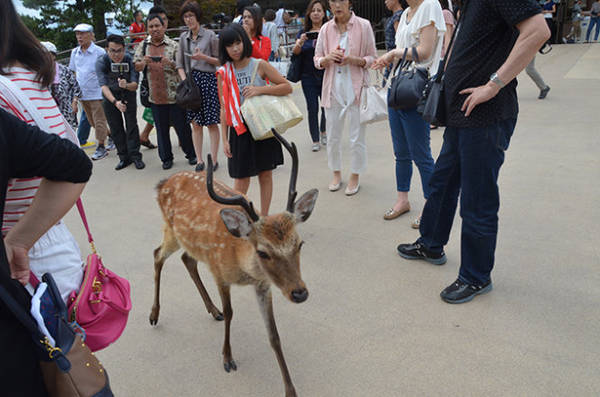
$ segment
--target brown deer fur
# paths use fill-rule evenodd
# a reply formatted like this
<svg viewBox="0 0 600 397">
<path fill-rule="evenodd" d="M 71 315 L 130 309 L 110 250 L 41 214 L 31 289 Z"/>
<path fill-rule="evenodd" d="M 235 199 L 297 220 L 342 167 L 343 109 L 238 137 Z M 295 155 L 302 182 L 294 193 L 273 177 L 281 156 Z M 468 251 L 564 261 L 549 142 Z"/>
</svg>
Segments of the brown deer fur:
<svg viewBox="0 0 600 397">
<path fill-rule="evenodd" d="M 287 396 L 297 396 L 284 359 L 273 313 L 270 285 L 275 284 L 290 301 L 300 303 L 309 295 L 300 273 L 300 249 L 303 242 L 295 230 L 296 223 L 305 221 L 312 212 L 318 193 L 315 189 L 306 193 L 295 203 L 294 213 L 286 212 L 263 217 L 253 223 L 239 206 L 223 205 L 213 200 L 207 190 L 207 179 L 212 178 L 212 163 L 209 159 L 210 173 L 186 172 L 177 173 L 158 185 L 158 201 L 165 221 L 162 244 L 154 251 L 155 267 L 155 298 L 150 317 L 150 324 L 155 325 L 158 320 L 160 307 L 159 302 L 160 277 L 164 261 L 181 247 L 184 251 L 181 258 L 201 295 L 207 310 L 217 320 L 225 320 L 225 339 L 223 349 L 224 368 L 227 372 L 238 369 L 232 357 L 229 337 L 231 320 L 233 313 L 230 301 L 230 288 L 231 284 L 254 285 L 258 301 L 283 378 Z M 203 285 L 197 270 L 197 260 L 208 265 L 218 287 L 223 305 L 223 314 L 216 308 Z M 214 181 L 214 192 L 222 197 L 229 198 L 240 195 L 219 181 Z M 290 195 L 292 202 L 295 197 L 295 193 Z"/>
</svg>

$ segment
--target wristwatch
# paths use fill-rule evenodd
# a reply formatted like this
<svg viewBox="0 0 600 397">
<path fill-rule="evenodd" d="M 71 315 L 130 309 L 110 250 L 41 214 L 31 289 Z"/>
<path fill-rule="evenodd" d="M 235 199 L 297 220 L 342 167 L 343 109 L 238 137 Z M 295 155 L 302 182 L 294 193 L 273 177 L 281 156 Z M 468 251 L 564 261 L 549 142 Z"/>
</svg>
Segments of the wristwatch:
<svg viewBox="0 0 600 397">
<path fill-rule="evenodd" d="M 494 72 L 490 77 L 490 81 L 491 81 L 499 86 L 500 89 L 503 88 L 506 84 L 501 80 L 496 72 Z"/>
</svg>

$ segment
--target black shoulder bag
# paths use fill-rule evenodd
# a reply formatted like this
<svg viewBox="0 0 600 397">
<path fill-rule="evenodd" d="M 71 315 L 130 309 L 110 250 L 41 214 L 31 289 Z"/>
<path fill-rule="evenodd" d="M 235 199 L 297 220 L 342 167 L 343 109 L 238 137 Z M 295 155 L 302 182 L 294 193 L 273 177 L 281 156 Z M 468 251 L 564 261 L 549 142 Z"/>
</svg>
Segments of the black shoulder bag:
<svg viewBox="0 0 600 397">
<path fill-rule="evenodd" d="M 143 71 L 143 77 L 140 86 L 140 100 L 142 105 L 147 108 L 151 107 L 151 104 L 149 100 L 149 87 L 147 67 L 146 65 Z M 146 56 L 147 42 L 145 39 L 142 44 L 143 46 L 142 56 Z"/>
<path fill-rule="evenodd" d="M 190 57 L 183 52 L 184 63 L 186 74 L 186 79 L 180 82 L 176 90 L 176 101 L 177 105 L 186 110 L 199 111 L 202 106 L 202 94 L 199 88 L 193 78 Z M 187 53 L 191 54 L 190 45 L 190 37 L 183 39 L 187 44 Z"/>
<path fill-rule="evenodd" d="M 4 286 L 0 284 L 0 298 L 15 317 L 30 333 L 39 353 L 41 370 L 46 389 L 50 397 L 79 397 L 83 396 L 104 397 L 113 397 L 106 371 L 88 347 L 82 340 L 80 334 L 75 332 L 72 326 L 67 320 L 67 309 L 51 275 L 47 273 L 41 278 L 47 285 L 47 289 L 42 298 L 44 322 L 55 342 L 54 347 L 50 342 L 49 338 L 39 330 L 38 325 L 30 314 L 15 299 Z"/>
<path fill-rule="evenodd" d="M 462 24 L 462 17 L 466 8 L 461 9 L 461 17 L 458 25 L 453 34 L 444 58 L 440 60 L 437 73 L 433 78 L 428 81 L 423 91 L 422 96 L 417 107 L 417 112 L 420 113 L 424 121 L 436 126 L 446 126 L 446 106 L 444 92 L 444 76 L 447 60 L 451 52 L 455 38 Z"/>
<path fill-rule="evenodd" d="M 400 62 L 396 65 L 388 94 L 388 106 L 394 109 L 408 109 L 416 107 L 423 94 L 428 78 L 428 71 L 424 68 L 416 67 L 410 68 L 412 61 L 405 59 L 409 48 L 405 48 L 403 56 Z M 418 53 L 415 47 L 412 47 L 412 57 L 416 65 L 419 61 Z"/>
</svg>

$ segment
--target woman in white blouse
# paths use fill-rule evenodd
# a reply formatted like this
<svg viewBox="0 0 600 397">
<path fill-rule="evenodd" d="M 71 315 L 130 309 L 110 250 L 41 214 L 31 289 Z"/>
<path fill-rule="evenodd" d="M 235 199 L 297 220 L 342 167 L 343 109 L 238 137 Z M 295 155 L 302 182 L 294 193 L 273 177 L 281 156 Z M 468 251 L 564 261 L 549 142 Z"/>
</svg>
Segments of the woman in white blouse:
<svg viewBox="0 0 600 397">
<path fill-rule="evenodd" d="M 422 118 L 415 108 L 400 110 L 389 108 L 389 120 L 396 163 L 397 198 L 395 203 L 384 215 L 384 219 L 389 220 L 394 219 L 410 210 L 408 195 L 412 173 L 412 162 L 414 161 L 420 173 L 423 191 L 426 200 L 429 195 L 429 180 L 434 168 L 434 162 L 431 154 L 430 141 L 430 126 Z M 436 74 L 441 56 L 444 35 L 446 28 L 441 6 L 438 0 L 406 0 L 409 6 L 404 12 L 399 22 L 396 34 L 396 49 L 390 51 L 381 57 L 374 63 L 373 68 L 381 69 L 392 63 L 401 59 L 406 49 L 408 49 L 406 57 L 412 61 L 412 67 L 427 68 L 431 77 Z M 413 59 L 412 47 L 416 48 L 418 59 Z M 419 218 L 413 223 L 413 227 L 418 227 Z"/>
</svg>

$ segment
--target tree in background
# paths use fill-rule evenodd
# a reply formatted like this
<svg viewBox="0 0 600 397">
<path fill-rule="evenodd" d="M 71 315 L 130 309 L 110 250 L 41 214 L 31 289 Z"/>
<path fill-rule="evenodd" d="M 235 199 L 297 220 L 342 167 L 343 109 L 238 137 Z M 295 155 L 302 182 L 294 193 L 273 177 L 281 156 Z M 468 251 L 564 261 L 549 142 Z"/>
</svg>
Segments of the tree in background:
<svg viewBox="0 0 600 397">
<path fill-rule="evenodd" d="M 132 7 L 139 5 L 140 1 L 128 0 L 23 0 L 23 5 L 28 8 L 35 9 L 40 12 L 40 18 L 22 16 L 22 20 L 31 31 L 41 40 L 50 41 L 54 43 L 60 51 L 75 47 L 77 43 L 72 30 L 78 23 L 87 23 L 93 26 L 96 40 L 105 39 L 107 28 L 105 22 L 105 12 L 115 12 L 115 19 L 125 27 L 129 25 L 133 19 L 133 12 Z"/>
</svg>

